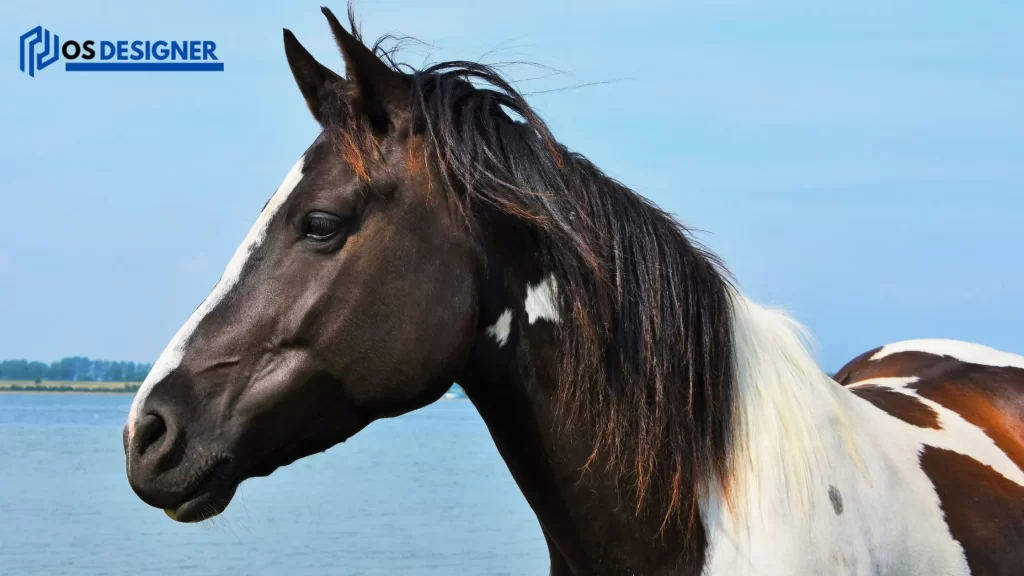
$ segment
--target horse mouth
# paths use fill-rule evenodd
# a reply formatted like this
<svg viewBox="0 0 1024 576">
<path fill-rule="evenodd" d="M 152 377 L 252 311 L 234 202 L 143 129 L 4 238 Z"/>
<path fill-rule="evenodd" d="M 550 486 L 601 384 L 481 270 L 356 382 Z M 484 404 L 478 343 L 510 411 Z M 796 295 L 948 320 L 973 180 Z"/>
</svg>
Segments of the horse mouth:
<svg viewBox="0 0 1024 576">
<path fill-rule="evenodd" d="M 201 522 L 218 515 L 226 509 L 237 489 L 238 483 L 231 471 L 233 467 L 230 460 L 222 460 L 212 466 L 201 475 L 196 487 L 181 503 L 173 507 L 163 509 L 167 516 L 176 521 L 186 523 L 192 523 Z"/>
</svg>

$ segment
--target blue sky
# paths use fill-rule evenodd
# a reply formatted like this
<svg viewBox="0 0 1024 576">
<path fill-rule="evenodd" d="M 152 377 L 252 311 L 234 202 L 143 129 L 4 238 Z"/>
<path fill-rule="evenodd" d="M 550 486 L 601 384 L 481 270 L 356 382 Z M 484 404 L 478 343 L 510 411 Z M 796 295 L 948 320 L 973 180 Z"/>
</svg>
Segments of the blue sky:
<svg viewBox="0 0 1024 576">
<path fill-rule="evenodd" d="M 814 331 L 823 367 L 834 369 L 853 356 L 885 342 L 912 337 L 960 337 L 1024 354 L 1024 106 L 1022 3 L 1003 2 L 802 2 L 690 1 L 628 2 L 531 0 L 491 7 L 476 0 L 367 0 L 356 4 L 367 37 L 395 31 L 433 44 L 431 59 L 531 60 L 564 73 L 519 84 L 526 93 L 598 82 L 608 84 L 537 94 L 531 99 L 560 140 L 694 227 L 707 231 L 699 237 L 723 257 L 748 295 L 761 302 L 785 307 Z M 69 354 L 151 362 L 212 287 L 269 195 L 318 131 L 290 77 L 281 44 L 281 27 L 289 27 L 320 60 L 338 70 L 342 66 L 316 2 L 73 2 L 6 0 L 0 10 L 0 87 L 0 358 L 55 359 Z M 40 23 L 67 39 L 214 39 L 225 73 L 159 74 L 66 73 L 59 64 L 30 77 L 18 71 L 17 37 Z M 511 67 L 512 78 L 542 77 L 543 71 Z M 427 51 L 413 48 L 406 60 L 419 65 Z"/>
</svg>

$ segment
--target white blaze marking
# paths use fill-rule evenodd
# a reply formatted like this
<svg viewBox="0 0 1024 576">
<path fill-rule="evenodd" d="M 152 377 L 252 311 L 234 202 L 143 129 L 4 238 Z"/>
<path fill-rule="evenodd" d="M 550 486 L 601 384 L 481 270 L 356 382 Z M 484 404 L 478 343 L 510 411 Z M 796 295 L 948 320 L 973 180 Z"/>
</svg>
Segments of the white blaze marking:
<svg viewBox="0 0 1024 576">
<path fill-rule="evenodd" d="M 529 324 L 533 324 L 539 319 L 545 319 L 555 323 L 559 322 L 560 317 L 557 308 L 557 281 L 553 273 L 536 285 L 528 285 L 525 306 Z"/>
<path fill-rule="evenodd" d="M 224 298 L 237 283 L 249 257 L 265 240 L 270 221 L 294 190 L 302 178 L 305 156 L 294 165 L 257 219 L 253 226 L 230 260 L 224 273 L 210 294 L 178 331 L 160 356 L 147 376 L 134 399 L 128 419 L 129 427 L 129 438 L 133 435 L 139 410 L 154 386 L 163 379 L 180 364 L 189 339 L 203 318 L 209 314 Z"/>
<path fill-rule="evenodd" d="M 507 308 L 499 317 L 495 323 L 486 329 L 487 334 L 495 338 L 500 349 L 507 341 L 510 333 L 511 328 L 512 310 Z"/>
<path fill-rule="evenodd" d="M 963 362 L 998 367 L 1014 367 L 1024 369 L 1024 357 L 1019 355 L 998 350 L 979 344 L 960 341 L 940 339 L 920 339 L 900 342 L 886 345 L 871 357 L 870 360 L 879 360 L 893 354 L 904 352 L 921 352 L 935 355 L 952 357 Z"/>
</svg>

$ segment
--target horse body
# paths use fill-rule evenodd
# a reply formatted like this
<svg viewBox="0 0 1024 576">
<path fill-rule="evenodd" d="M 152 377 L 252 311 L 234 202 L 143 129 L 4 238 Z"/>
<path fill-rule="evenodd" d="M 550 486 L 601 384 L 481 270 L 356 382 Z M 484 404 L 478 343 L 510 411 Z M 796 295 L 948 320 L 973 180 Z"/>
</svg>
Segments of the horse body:
<svg viewBox="0 0 1024 576">
<path fill-rule="evenodd" d="M 321 65 L 285 30 L 285 51 L 296 82 L 322 131 L 271 198 L 214 290 L 174 337 L 137 394 L 124 430 L 127 476 L 138 496 L 178 521 L 202 521 L 225 509 L 240 483 L 345 441 L 374 420 L 407 413 L 440 398 L 453 380 L 462 384 L 536 516 L 549 546 L 552 574 L 723 576 L 848 574 L 995 575 L 1021 572 L 1024 546 L 1024 358 L 974 345 L 934 340 L 895 344 L 866 353 L 830 380 L 807 353 L 801 327 L 781 313 L 751 303 L 734 288 L 722 266 L 678 222 L 558 143 L 521 96 L 491 68 L 462 61 L 404 73 L 385 52 L 371 50 L 324 8 L 346 63 L 346 78 Z"/>
<path fill-rule="evenodd" d="M 1022 448 L 1024 392 L 1024 358 L 972 344 L 947 341 L 921 341 L 895 344 L 869 352 L 843 368 L 836 376 L 845 389 L 823 378 L 811 378 L 803 404 L 819 442 L 819 453 L 809 460 L 778 452 L 787 437 L 752 439 L 753 450 L 777 456 L 776 463 L 805 462 L 808 466 L 796 474 L 810 485 L 802 495 L 795 482 L 770 462 L 750 471 L 750 492 L 740 490 L 738 506 L 718 497 L 706 503 L 705 513 L 712 544 L 705 574 L 892 574 L 993 575 L 1024 571 L 1024 556 L 1018 542 L 1024 528 L 1024 477 L 1019 460 L 1012 456 Z M 993 409 L 981 417 L 971 417 L 970 398 Z M 991 431 L 993 426 L 1017 429 L 1016 436 Z M 956 357 L 937 355 L 937 342 L 946 353 L 958 353 Z M 799 390 L 804 386 L 793 381 L 791 389 Z M 971 382 L 969 374 L 985 383 Z M 920 393 L 910 386 L 924 386 Z"/>
</svg>

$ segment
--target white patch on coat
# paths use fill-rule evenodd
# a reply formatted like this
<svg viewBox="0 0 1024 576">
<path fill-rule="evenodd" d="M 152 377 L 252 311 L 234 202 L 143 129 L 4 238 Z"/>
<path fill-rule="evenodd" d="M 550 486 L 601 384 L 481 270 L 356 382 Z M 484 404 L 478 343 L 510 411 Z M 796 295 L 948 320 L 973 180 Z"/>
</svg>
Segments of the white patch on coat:
<svg viewBox="0 0 1024 576">
<path fill-rule="evenodd" d="M 525 308 L 529 323 L 532 324 L 541 318 L 558 324 L 560 318 L 557 306 L 557 281 L 553 273 L 536 285 L 527 285 L 527 295 L 525 301 Z"/>
<path fill-rule="evenodd" d="M 902 391 L 906 385 L 915 383 L 919 381 L 919 377 L 915 376 L 909 377 L 878 377 L 855 382 L 847 385 L 846 388 L 854 388 L 866 384 L 879 385 Z"/>
<path fill-rule="evenodd" d="M 886 345 L 873 355 L 869 360 L 879 360 L 893 354 L 904 352 L 921 352 L 935 355 L 952 357 L 963 362 L 998 367 L 1014 367 L 1024 369 L 1024 357 L 1019 355 L 994 349 L 990 347 L 975 343 L 943 339 L 919 339 L 899 342 Z"/>
<path fill-rule="evenodd" d="M 506 309 L 499 317 L 496 322 L 486 329 L 486 333 L 494 338 L 497 342 L 499 348 L 506 344 L 511 331 L 512 309 Z"/>
<path fill-rule="evenodd" d="M 975 429 L 947 409 L 939 412 L 947 428 L 940 430 L 921 429 L 896 419 L 838 384 L 819 369 L 804 344 L 802 327 L 779 311 L 769 310 L 732 293 L 732 325 L 738 413 L 728 500 L 717 486 L 709 486 L 709 495 L 701 500 L 702 516 L 710 543 L 703 576 L 806 576 L 822 574 L 941 574 L 945 576 L 965 576 L 970 574 L 962 548 L 949 532 L 936 491 L 920 465 L 919 456 L 925 444 L 962 452 L 983 462 L 998 464 L 1004 473 L 1016 478 L 1004 456 L 995 455 Z M 842 514 L 838 514 L 829 497 L 831 487 L 842 501 Z"/>
<path fill-rule="evenodd" d="M 233 255 L 219 281 L 209 295 L 178 331 L 155 363 L 135 396 L 128 419 L 129 439 L 134 433 L 138 412 L 154 386 L 174 370 L 180 363 L 189 339 L 199 324 L 225 297 L 237 283 L 249 257 L 265 240 L 271 220 L 292 193 L 302 177 L 305 159 L 303 156 L 291 169 L 280 186 L 265 207 L 241 244 Z"/>
</svg>

